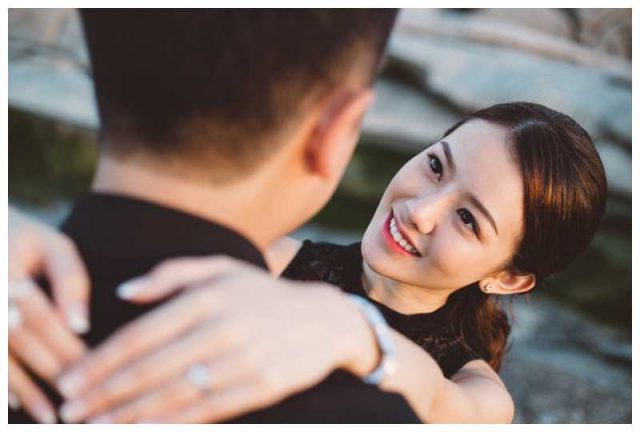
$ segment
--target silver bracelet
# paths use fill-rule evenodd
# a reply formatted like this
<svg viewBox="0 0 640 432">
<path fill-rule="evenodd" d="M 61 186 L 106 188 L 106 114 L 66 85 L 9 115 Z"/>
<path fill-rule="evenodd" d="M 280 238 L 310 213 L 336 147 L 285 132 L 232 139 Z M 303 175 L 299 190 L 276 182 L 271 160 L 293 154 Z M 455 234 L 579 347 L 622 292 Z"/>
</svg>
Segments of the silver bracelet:
<svg viewBox="0 0 640 432">
<path fill-rule="evenodd" d="M 395 347 L 389 327 L 380 311 L 370 302 L 364 298 L 360 296 L 352 294 L 347 294 L 350 299 L 357 305 L 374 331 L 379 349 L 381 353 L 381 358 L 379 363 L 373 371 L 363 378 L 364 383 L 374 385 L 378 385 L 385 377 L 394 373 L 396 369 L 396 360 Z"/>
</svg>

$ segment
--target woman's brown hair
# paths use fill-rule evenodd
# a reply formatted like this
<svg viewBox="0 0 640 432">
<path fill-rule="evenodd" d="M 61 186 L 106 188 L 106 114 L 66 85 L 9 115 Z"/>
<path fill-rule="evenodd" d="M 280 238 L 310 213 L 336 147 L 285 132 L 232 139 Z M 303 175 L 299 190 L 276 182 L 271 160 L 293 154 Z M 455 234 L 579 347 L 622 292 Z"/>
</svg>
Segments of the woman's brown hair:
<svg viewBox="0 0 640 432">
<path fill-rule="evenodd" d="M 606 208 L 607 182 L 603 165 L 589 134 L 570 117 L 540 104 L 522 102 L 499 104 L 477 111 L 446 130 L 443 139 L 463 124 L 474 119 L 480 119 L 505 128 L 514 159 L 519 166 L 523 180 L 524 196 L 523 207 L 524 211 L 523 232 L 513 256 L 503 268 L 518 274 L 534 274 L 538 284 L 546 277 L 563 269 L 586 249 L 600 224 Z M 456 330 L 468 339 L 478 341 L 473 347 L 497 372 L 502 363 L 511 326 L 498 298 L 481 292 L 477 283 L 451 294 L 454 304 L 452 322 L 457 324 Z"/>
</svg>

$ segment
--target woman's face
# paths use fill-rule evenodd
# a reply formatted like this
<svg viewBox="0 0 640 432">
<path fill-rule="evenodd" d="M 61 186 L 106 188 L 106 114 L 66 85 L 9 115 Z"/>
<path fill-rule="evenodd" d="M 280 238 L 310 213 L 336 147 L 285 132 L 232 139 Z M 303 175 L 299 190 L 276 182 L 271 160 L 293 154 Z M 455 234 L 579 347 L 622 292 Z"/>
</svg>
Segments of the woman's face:
<svg viewBox="0 0 640 432">
<path fill-rule="evenodd" d="M 522 232 L 523 210 L 523 189 L 521 175 L 506 143 L 506 130 L 483 120 L 474 119 L 464 124 L 444 139 L 434 144 L 407 162 L 394 177 L 385 192 L 363 238 L 362 249 L 364 260 L 377 273 L 400 282 L 416 286 L 452 291 L 478 281 L 500 269 L 513 254 Z"/>
</svg>

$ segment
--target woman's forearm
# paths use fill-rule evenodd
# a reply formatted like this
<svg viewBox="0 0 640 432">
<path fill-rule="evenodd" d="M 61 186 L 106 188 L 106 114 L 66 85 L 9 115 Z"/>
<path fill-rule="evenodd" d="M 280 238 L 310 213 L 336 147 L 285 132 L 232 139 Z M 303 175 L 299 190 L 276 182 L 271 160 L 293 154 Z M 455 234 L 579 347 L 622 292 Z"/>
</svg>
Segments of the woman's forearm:
<svg viewBox="0 0 640 432">
<path fill-rule="evenodd" d="M 396 349 L 396 372 L 384 378 L 380 385 L 383 390 L 400 393 L 404 396 L 422 421 L 426 422 L 429 418 L 431 407 L 436 396 L 444 384 L 445 378 L 435 360 L 414 343 L 396 331 L 391 329 Z M 363 377 L 373 369 L 379 360 L 379 353 L 375 339 L 371 333 L 368 337 L 363 337 L 354 348 L 354 361 L 347 365 L 348 370 L 358 376 Z"/>
<path fill-rule="evenodd" d="M 416 344 L 394 329 L 390 329 L 396 351 L 396 369 L 394 373 L 385 377 L 380 385 L 382 389 L 399 393 L 405 397 L 421 420 L 426 422 L 430 415 L 431 407 L 436 396 L 444 385 L 446 380 L 439 366 L 432 357 Z M 342 315 L 349 331 L 345 333 L 343 326 L 341 332 L 349 335 L 349 342 L 342 347 L 347 350 L 342 359 L 347 360 L 339 366 L 362 378 L 371 372 L 380 361 L 380 353 L 374 331 L 358 308 L 354 303 Z M 343 340 L 344 336 L 335 334 L 339 338 Z M 342 327 L 336 326 L 334 332 Z M 342 301 L 346 297 L 340 296 Z"/>
<path fill-rule="evenodd" d="M 421 348 L 398 332 L 393 331 L 393 335 L 396 349 L 397 366 L 395 372 L 384 379 L 381 383 L 380 387 L 385 390 L 401 393 L 407 400 L 418 416 L 424 422 L 428 422 L 430 418 L 431 408 L 436 398 L 440 394 L 446 380 L 439 366 L 433 358 Z"/>
<path fill-rule="evenodd" d="M 493 371 L 484 370 L 482 367 L 466 368 L 454 376 L 452 380 L 446 379 L 436 361 L 425 351 L 413 342 L 395 330 L 391 329 L 396 347 L 396 371 L 381 382 L 380 387 L 385 390 L 399 393 L 404 396 L 422 421 L 426 423 L 495 423 L 510 422 L 513 414 L 513 407 L 509 394 Z M 359 343 L 353 346 L 354 361 L 347 365 L 347 369 L 362 378 L 373 369 L 379 360 L 379 352 L 371 330 L 369 335 L 361 338 Z"/>
</svg>

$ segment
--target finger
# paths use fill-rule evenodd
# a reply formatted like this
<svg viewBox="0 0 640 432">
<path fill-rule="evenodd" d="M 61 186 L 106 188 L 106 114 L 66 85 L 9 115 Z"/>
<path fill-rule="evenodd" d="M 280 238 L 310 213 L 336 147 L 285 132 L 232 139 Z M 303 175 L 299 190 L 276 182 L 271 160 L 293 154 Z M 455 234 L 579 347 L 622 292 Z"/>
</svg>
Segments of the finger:
<svg viewBox="0 0 640 432">
<path fill-rule="evenodd" d="M 219 359 L 213 360 L 204 364 L 211 378 L 208 387 L 203 390 L 195 385 L 184 373 L 167 384 L 160 386 L 152 391 L 131 401 L 126 402 L 115 409 L 91 420 L 91 423 L 128 423 L 143 418 L 150 418 L 175 413 L 184 408 L 197 402 L 207 392 L 217 392 L 232 386 L 247 378 L 248 373 L 247 368 L 241 366 L 243 361 L 236 355 L 222 355 Z"/>
<path fill-rule="evenodd" d="M 29 414 L 40 423 L 56 423 L 56 419 L 55 412 L 52 405 L 41 390 L 35 385 L 27 374 L 13 358 L 9 355 L 8 368 L 8 385 L 10 391 Z"/>
<path fill-rule="evenodd" d="M 9 348 L 14 356 L 22 362 L 25 366 L 47 382 L 52 382 L 61 371 L 63 367 L 62 363 L 55 354 L 51 352 L 43 341 L 29 330 L 23 327 L 20 327 L 10 330 L 9 339 Z"/>
<path fill-rule="evenodd" d="M 113 372 L 159 346 L 167 344 L 178 335 L 184 332 L 198 322 L 210 316 L 219 302 L 215 292 L 194 288 L 172 301 L 153 310 L 137 320 L 127 325 L 101 345 L 87 355 L 75 366 L 61 377 L 58 384 L 59 391 L 69 399 L 80 396 L 89 388 L 98 385 Z"/>
<path fill-rule="evenodd" d="M 72 422 L 80 421 L 112 408 L 122 401 L 147 392 L 181 374 L 191 365 L 215 356 L 223 356 L 228 352 L 229 340 L 223 337 L 219 337 L 217 333 L 222 333 L 218 327 L 208 322 L 189 334 L 180 336 L 180 339 L 142 359 L 110 377 L 101 384 L 92 388 L 86 395 L 69 401 L 62 407 L 63 418 Z"/>
<path fill-rule="evenodd" d="M 244 413 L 268 406 L 275 401 L 272 401 L 268 394 L 262 392 L 249 381 L 245 381 L 222 391 L 211 393 L 202 400 L 181 410 L 176 413 L 156 417 L 140 419 L 140 423 L 213 423 L 227 420 Z"/>
<path fill-rule="evenodd" d="M 85 344 L 65 326 L 60 317 L 52 308 L 51 303 L 33 281 L 27 279 L 20 282 L 20 288 L 16 288 L 17 284 L 13 283 L 10 289 L 13 294 L 15 307 L 20 313 L 22 325 L 32 331 L 64 363 L 70 363 L 79 359 L 85 352 Z"/>
<path fill-rule="evenodd" d="M 210 279 L 221 275 L 235 267 L 245 264 L 225 256 L 216 256 L 212 257 L 192 257 L 171 259 L 161 263 L 152 270 L 148 275 L 135 278 L 125 282 L 118 287 L 117 292 L 119 297 L 132 302 L 148 302 L 158 300 L 190 285 L 201 282 L 206 279 Z"/>
<path fill-rule="evenodd" d="M 11 409 L 15 411 L 19 410 L 21 406 L 19 398 L 12 392 L 9 389 L 8 396 L 8 404 Z"/>
<path fill-rule="evenodd" d="M 189 383 L 183 380 L 176 380 L 154 391 L 128 402 L 117 408 L 111 411 L 93 418 L 88 422 L 93 424 L 116 423 L 130 423 L 143 416 L 157 416 L 191 403 L 198 398 L 201 394 L 199 390 Z"/>
<path fill-rule="evenodd" d="M 43 255 L 42 259 L 44 272 L 51 283 L 54 301 L 65 318 L 68 325 L 75 333 L 81 334 L 87 332 L 89 328 L 88 309 L 90 286 L 90 280 L 82 261 L 73 242 L 64 237 L 58 237 L 57 241 L 43 242 Z"/>
</svg>

